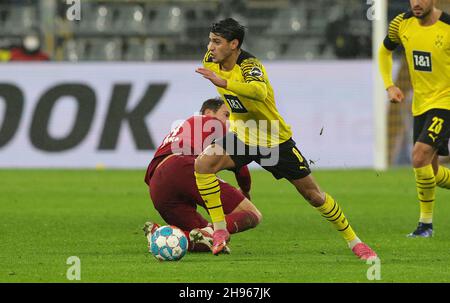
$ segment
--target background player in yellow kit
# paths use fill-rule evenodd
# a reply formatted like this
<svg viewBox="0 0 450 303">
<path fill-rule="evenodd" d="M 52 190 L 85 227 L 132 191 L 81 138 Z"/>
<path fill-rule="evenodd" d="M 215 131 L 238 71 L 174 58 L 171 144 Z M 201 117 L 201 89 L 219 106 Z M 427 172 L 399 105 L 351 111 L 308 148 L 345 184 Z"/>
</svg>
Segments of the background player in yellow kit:
<svg viewBox="0 0 450 303">
<path fill-rule="evenodd" d="M 241 48 L 245 32 L 244 28 L 234 19 L 228 18 L 212 25 L 209 36 L 208 50 L 203 61 L 204 68 L 198 68 L 196 71 L 212 82 L 230 109 L 230 132 L 224 137 L 207 147 L 195 161 L 195 173 L 197 186 L 208 210 L 214 225 L 213 244 L 213 254 L 219 254 L 229 239 L 220 198 L 220 189 L 216 174 L 220 170 L 240 167 L 254 161 L 273 174 L 276 179 L 285 178 L 291 182 L 305 199 L 321 213 L 339 231 L 355 254 L 362 259 L 376 258 L 377 254 L 357 237 L 337 202 L 329 195 L 322 191 L 310 174 L 310 168 L 292 138 L 292 131 L 280 115 L 275 105 L 274 94 L 264 67 L 259 60 Z"/>
<path fill-rule="evenodd" d="M 400 14 L 391 21 L 388 34 L 379 51 L 379 63 L 380 69 L 390 101 L 395 103 L 404 101 L 404 93 L 392 82 L 392 52 L 401 44 L 404 48 L 412 85 L 414 92 L 412 107 L 414 122 L 412 162 L 415 172 L 416 184 L 420 206 L 420 215 L 418 228 L 407 236 L 414 237 L 430 237 L 434 234 L 432 222 L 435 197 L 435 187 L 450 188 L 450 169 L 438 164 L 438 155 L 449 155 L 448 145 L 450 134 L 450 15 L 440 10 L 435 7 L 435 0 L 410 0 L 411 11 Z"/>
</svg>

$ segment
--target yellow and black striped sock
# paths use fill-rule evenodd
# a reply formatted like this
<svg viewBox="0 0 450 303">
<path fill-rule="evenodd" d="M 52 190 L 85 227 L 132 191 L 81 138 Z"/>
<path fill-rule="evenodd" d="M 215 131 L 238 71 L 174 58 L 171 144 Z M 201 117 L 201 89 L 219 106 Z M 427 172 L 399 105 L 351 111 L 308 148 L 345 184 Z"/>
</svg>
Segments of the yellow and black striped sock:
<svg viewBox="0 0 450 303">
<path fill-rule="evenodd" d="M 431 164 L 423 167 L 418 168 L 414 168 L 415 175 L 416 181 L 416 185 L 418 196 L 420 203 L 420 217 L 419 222 L 426 223 L 432 223 L 433 211 L 435 199 L 435 195 L 436 181 L 433 169 Z"/>
<path fill-rule="evenodd" d="M 441 165 L 439 165 L 437 173 L 435 176 L 436 185 L 442 188 L 449 189 L 450 189 L 450 169 Z"/>
<path fill-rule="evenodd" d="M 219 182 L 215 174 L 203 174 L 195 172 L 196 183 L 200 194 L 207 208 L 209 214 L 213 223 L 225 222 L 225 217 L 220 196 L 220 187 Z"/>
<path fill-rule="evenodd" d="M 346 218 L 342 210 L 336 201 L 329 195 L 325 194 L 326 195 L 324 204 L 316 209 L 322 214 L 322 216 L 326 219 L 333 224 L 334 227 L 340 232 L 343 237 L 349 244 L 357 238 L 355 233 Z"/>
</svg>

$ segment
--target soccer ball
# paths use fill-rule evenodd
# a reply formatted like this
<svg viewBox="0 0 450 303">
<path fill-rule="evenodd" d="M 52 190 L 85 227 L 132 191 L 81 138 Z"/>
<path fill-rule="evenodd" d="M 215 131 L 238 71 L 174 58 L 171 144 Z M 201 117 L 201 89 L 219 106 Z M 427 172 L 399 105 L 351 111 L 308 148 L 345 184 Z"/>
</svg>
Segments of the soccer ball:
<svg viewBox="0 0 450 303">
<path fill-rule="evenodd" d="M 188 246 L 188 240 L 184 233 L 178 228 L 174 226 L 165 225 L 158 228 L 151 236 L 150 251 L 155 258 L 161 261 L 178 261 L 186 254 Z"/>
</svg>

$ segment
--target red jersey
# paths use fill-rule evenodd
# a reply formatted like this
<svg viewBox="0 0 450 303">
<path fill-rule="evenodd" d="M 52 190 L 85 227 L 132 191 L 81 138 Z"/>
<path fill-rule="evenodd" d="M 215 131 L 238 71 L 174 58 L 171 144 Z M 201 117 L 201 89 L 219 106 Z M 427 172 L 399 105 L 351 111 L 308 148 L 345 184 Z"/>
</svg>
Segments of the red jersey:
<svg viewBox="0 0 450 303">
<path fill-rule="evenodd" d="M 218 139 L 225 135 L 226 131 L 226 126 L 219 120 L 213 117 L 201 115 L 202 116 L 192 116 L 176 127 L 166 136 L 161 144 L 156 151 L 154 157 L 148 167 L 145 181 L 148 185 L 150 179 L 159 163 L 166 157 L 169 155 L 177 153 L 185 155 L 190 155 L 194 157 L 198 156 L 207 146 L 211 144 L 214 139 Z"/>
<path fill-rule="evenodd" d="M 192 116 L 175 128 L 166 136 L 161 144 L 156 151 L 154 156 L 147 169 L 145 177 L 145 183 L 149 184 L 156 168 L 161 161 L 169 155 L 177 153 L 189 156 L 196 157 L 215 139 L 223 137 L 227 131 L 226 125 L 216 118 L 202 115 L 203 116 Z M 239 171 L 235 171 L 235 176 L 240 188 L 247 193 L 250 191 L 251 183 L 251 177 L 247 166 L 243 166 Z"/>
</svg>

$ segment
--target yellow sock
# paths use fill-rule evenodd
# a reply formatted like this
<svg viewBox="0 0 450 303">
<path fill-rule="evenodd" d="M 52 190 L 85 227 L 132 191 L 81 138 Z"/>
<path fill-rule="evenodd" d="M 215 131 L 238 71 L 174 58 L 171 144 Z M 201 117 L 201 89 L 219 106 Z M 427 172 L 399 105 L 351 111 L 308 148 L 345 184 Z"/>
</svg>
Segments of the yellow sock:
<svg viewBox="0 0 450 303">
<path fill-rule="evenodd" d="M 196 183 L 200 194 L 205 203 L 209 214 L 213 223 L 225 221 L 225 217 L 220 197 L 220 187 L 219 182 L 215 174 L 202 174 L 195 172 Z"/>
<path fill-rule="evenodd" d="M 436 183 L 433 169 L 431 164 L 420 168 L 414 168 L 416 179 L 416 184 L 418 196 L 420 203 L 420 217 L 419 222 L 426 223 L 432 223 L 433 211 L 434 204 L 435 200 L 435 191 Z"/>
<path fill-rule="evenodd" d="M 336 201 L 335 201 L 330 195 L 326 194 L 325 203 L 321 206 L 316 208 L 322 215 L 326 219 L 333 224 L 333 225 L 341 234 L 344 238 L 349 243 L 353 241 L 357 238 L 355 233 L 346 218 L 342 210 Z"/>
<path fill-rule="evenodd" d="M 440 165 L 438 168 L 437 174 L 435 176 L 436 185 L 442 188 L 450 189 L 450 169 L 449 169 L 446 167 Z"/>
</svg>

